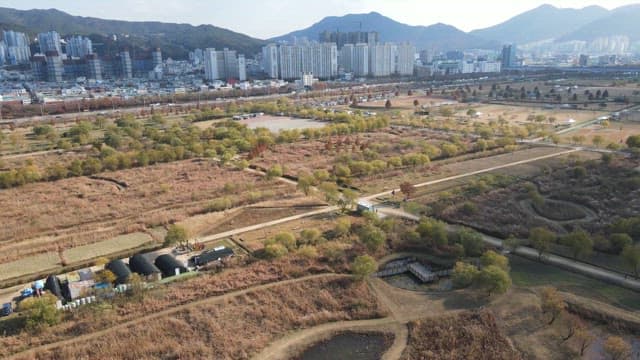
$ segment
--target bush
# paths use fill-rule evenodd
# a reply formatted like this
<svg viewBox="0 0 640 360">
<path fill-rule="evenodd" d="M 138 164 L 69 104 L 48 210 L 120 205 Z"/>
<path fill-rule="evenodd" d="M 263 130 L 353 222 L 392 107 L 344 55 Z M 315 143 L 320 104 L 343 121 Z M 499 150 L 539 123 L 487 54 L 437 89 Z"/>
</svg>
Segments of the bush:
<svg viewBox="0 0 640 360">
<path fill-rule="evenodd" d="M 470 257 L 476 257 L 482 255 L 484 248 L 484 243 L 480 234 L 474 231 L 466 229 L 462 229 L 457 232 L 453 235 L 454 242 L 462 245 L 465 251 L 465 256 Z"/>
<path fill-rule="evenodd" d="M 340 217 L 336 222 L 335 228 L 334 229 L 334 233 L 336 237 L 341 237 L 345 236 L 349 234 L 351 230 L 351 221 L 346 217 Z"/>
<path fill-rule="evenodd" d="M 208 212 L 215 212 L 222 211 L 228 209 L 232 207 L 232 202 L 229 198 L 225 197 L 221 198 L 219 198 L 214 200 L 206 206 L 205 211 Z"/>
<path fill-rule="evenodd" d="M 315 228 L 311 228 L 313 229 L 306 229 L 301 232 L 300 237 L 298 241 L 299 245 L 315 245 L 319 243 L 321 241 L 322 235 L 321 231 Z"/>
<path fill-rule="evenodd" d="M 316 259 L 319 255 L 316 247 L 308 245 L 304 245 L 297 250 L 297 254 L 298 254 L 303 257 L 309 259 Z"/>
<path fill-rule="evenodd" d="M 25 313 L 26 319 L 26 328 L 29 330 L 42 330 L 43 328 L 57 324 L 61 321 L 61 314 L 56 308 L 56 303 L 58 299 L 55 296 L 48 294 L 41 297 L 34 297 L 23 300 L 19 306 L 19 311 Z"/>
<path fill-rule="evenodd" d="M 268 179 L 272 179 L 277 177 L 281 177 L 283 174 L 283 170 L 281 166 L 277 164 L 269 168 L 266 174 L 266 175 Z"/>
<path fill-rule="evenodd" d="M 281 257 L 287 254 L 288 253 L 288 249 L 286 247 L 281 244 L 277 243 L 273 243 L 265 246 L 264 251 L 266 256 L 271 259 L 276 259 Z"/>
<path fill-rule="evenodd" d="M 356 257 L 351 267 L 351 272 L 355 275 L 357 279 L 361 280 L 373 273 L 377 270 L 377 264 L 374 258 L 368 255 L 364 255 Z"/>
<path fill-rule="evenodd" d="M 277 234 L 272 238 L 267 241 L 267 245 L 274 244 L 278 244 L 284 246 L 288 250 L 294 250 L 297 245 L 295 236 L 289 232 L 282 232 Z"/>
</svg>

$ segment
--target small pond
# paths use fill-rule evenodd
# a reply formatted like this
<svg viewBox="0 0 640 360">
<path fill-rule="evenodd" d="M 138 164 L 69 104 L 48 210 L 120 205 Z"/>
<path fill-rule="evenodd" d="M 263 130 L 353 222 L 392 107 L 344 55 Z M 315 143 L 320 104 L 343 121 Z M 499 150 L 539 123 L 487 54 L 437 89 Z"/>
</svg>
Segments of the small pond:
<svg viewBox="0 0 640 360">
<path fill-rule="evenodd" d="M 329 339 L 311 346 L 295 359 L 298 360 L 339 360 L 343 359 L 348 360 L 379 360 L 393 342 L 393 335 L 380 333 L 362 333 L 348 332 L 335 335 Z"/>
</svg>

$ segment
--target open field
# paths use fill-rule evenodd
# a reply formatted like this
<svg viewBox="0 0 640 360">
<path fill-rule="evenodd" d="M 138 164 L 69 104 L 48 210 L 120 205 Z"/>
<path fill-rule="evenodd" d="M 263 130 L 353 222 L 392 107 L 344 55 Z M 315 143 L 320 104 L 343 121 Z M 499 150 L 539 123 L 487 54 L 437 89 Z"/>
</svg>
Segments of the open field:
<svg viewBox="0 0 640 360">
<path fill-rule="evenodd" d="M 552 124 L 558 125 L 567 124 L 569 119 L 575 120 L 577 124 L 594 119 L 609 113 L 602 111 L 585 111 L 558 109 L 546 109 L 541 106 L 518 106 L 498 105 L 492 104 L 490 105 L 470 105 L 471 108 L 480 113 L 474 120 L 486 123 L 492 120 L 497 121 L 500 116 L 511 124 L 518 125 L 537 123 L 529 117 L 543 116 L 545 120 L 542 122 L 550 124 L 549 118 L 556 118 Z M 466 110 L 457 112 L 455 116 L 467 116 Z"/>
<path fill-rule="evenodd" d="M 139 231 L 209 211 L 217 206 L 231 207 L 255 203 L 273 198 L 289 199 L 294 193 L 291 185 L 275 181 L 267 181 L 262 176 L 248 172 L 227 170 L 210 161 L 192 160 L 100 174 L 103 180 L 80 177 L 53 182 L 32 184 L 0 192 L 0 205 L 4 210 L 4 220 L 0 235 L 1 261 L 5 262 L 48 251 L 55 251 L 89 244 L 112 238 L 119 235 Z M 222 201 L 223 205 L 215 204 L 215 200 Z"/>
<path fill-rule="evenodd" d="M 278 132 L 281 130 L 286 130 L 312 128 L 323 128 L 327 123 L 305 119 L 280 116 L 263 115 L 255 118 L 251 118 L 238 121 L 240 123 L 245 125 L 251 129 L 262 128 L 266 128 L 273 132 Z"/>
<path fill-rule="evenodd" d="M 575 144 L 577 139 L 586 145 L 595 145 L 602 147 L 604 147 L 612 143 L 621 146 L 626 146 L 625 143 L 629 136 L 640 134 L 640 122 L 628 121 L 612 121 L 608 127 L 605 127 L 599 124 L 595 124 L 561 135 L 560 139 L 562 143 L 571 144 Z M 595 144 L 593 140 L 595 136 L 599 136 L 603 139 L 601 144 Z"/>
</svg>

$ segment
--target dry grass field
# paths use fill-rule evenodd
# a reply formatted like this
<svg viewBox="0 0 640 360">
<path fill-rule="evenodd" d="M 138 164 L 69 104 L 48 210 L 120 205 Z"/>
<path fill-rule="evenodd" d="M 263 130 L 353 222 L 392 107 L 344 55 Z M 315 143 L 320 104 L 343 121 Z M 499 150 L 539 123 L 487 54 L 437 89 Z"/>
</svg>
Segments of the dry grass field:
<svg viewBox="0 0 640 360">
<path fill-rule="evenodd" d="M 617 144 L 624 147 L 628 136 L 640 134 L 640 122 L 626 121 L 620 122 L 616 121 L 611 123 L 607 128 L 599 124 L 591 125 L 562 135 L 560 139 L 562 143 L 571 144 L 575 144 L 577 138 L 581 141 L 583 145 L 596 145 L 600 147 L 605 147 L 611 143 Z M 602 144 L 594 144 L 593 138 L 599 135 L 602 139 Z"/>
<path fill-rule="evenodd" d="M 3 210 L 3 225 L 0 231 L 0 262 L 5 262 L 40 253 L 68 249 L 113 238 L 119 235 L 142 231 L 208 211 L 220 199 L 228 201 L 232 207 L 255 203 L 273 198 L 286 198 L 296 193 L 292 186 L 281 182 L 265 180 L 262 176 L 246 172 L 225 169 L 210 161 L 190 160 L 135 169 L 104 173 L 100 176 L 126 184 L 126 187 L 107 180 L 99 180 L 82 177 L 52 182 L 32 184 L 17 188 L 0 191 L 0 206 Z"/>
</svg>

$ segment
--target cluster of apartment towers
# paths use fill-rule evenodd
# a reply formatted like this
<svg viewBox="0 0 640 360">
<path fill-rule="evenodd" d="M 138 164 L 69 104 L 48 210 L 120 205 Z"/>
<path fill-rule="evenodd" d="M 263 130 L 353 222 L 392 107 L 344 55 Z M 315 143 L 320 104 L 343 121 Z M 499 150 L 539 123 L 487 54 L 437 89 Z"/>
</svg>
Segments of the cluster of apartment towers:
<svg viewBox="0 0 640 360">
<path fill-rule="evenodd" d="M 56 31 L 52 31 L 38 34 L 37 39 L 40 52 L 32 56 L 29 39 L 25 33 L 10 31 L 3 31 L 3 39 L 0 43 L 0 65 L 16 65 L 30 63 L 35 79 L 52 82 L 62 82 L 64 77 L 69 78 L 85 77 L 89 79 L 102 80 L 105 76 L 109 78 L 116 77 L 128 79 L 133 78 L 135 72 L 150 72 L 154 74 L 149 76 L 161 77 L 162 55 L 159 49 L 154 50 L 148 59 L 132 59 L 128 51 L 122 51 L 113 58 L 105 58 L 101 59 L 94 53 L 91 39 L 80 36 L 73 36 L 63 40 Z"/>
<path fill-rule="evenodd" d="M 404 76 L 413 75 L 416 50 L 414 46 L 408 43 L 380 43 L 378 32 L 352 32 L 348 33 L 332 32 L 322 32 L 319 38 L 320 42 L 296 41 L 292 44 L 270 44 L 262 48 L 263 69 L 269 77 L 286 80 L 299 79 L 306 74 L 310 74 L 320 79 L 330 79 L 337 78 L 339 73 L 349 73 L 356 77 L 382 77 L 395 75 Z"/>
</svg>

